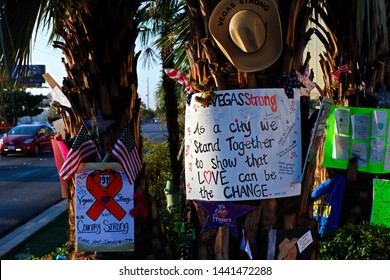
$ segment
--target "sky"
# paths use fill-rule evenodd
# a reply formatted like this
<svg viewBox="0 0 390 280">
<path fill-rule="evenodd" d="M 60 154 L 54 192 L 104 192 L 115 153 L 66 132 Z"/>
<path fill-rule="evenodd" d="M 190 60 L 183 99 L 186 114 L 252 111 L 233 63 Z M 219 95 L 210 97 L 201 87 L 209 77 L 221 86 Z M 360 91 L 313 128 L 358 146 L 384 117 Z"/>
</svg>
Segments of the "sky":
<svg viewBox="0 0 390 280">
<path fill-rule="evenodd" d="M 62 51 L 47 44 L 48 40 L 45 32 L 42 32 L 37 35 L 37 39 L 34 45 L 31 60 L 31 64 L 46 65 L 46 73 L 49 73 L 57 83 L 61 85 L 63 79 L 66 75 L 61 59 L 62 55 Z M 154 66 L 154 68 L 149 70 L 142 67 L 141 63 L 139 60 L 137 69 L 138 75 L 138 92 L 139 96 L 144 103 L 152 109 L 155 109 L 155 91 L 161 75 L 159 69 L 159 65 Z M 49 85 L 45 83 L 42 88 L 26 89 L 33 94 L 42 94 L 46 95 L 50 93 L 51 89 Z M 147 94 L 149 91 L 149 98 L 147 98 Z"/>
</svg>

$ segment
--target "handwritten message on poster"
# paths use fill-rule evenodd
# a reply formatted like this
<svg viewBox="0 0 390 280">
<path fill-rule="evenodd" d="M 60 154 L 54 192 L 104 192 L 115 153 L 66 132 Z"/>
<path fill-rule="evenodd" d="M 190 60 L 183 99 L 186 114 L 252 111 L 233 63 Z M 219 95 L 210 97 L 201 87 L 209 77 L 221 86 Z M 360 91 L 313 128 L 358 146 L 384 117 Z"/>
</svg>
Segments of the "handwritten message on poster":
<svg viewBox="0 0 390 280">
<path fill-rule="evenodd" d="M 295 93 L 295 99 L 288 99 L 283 89 L 247 89 L 241 90 L 216 91 L 216 97 L 211 105 L 203 107 L 192 97 L 191 103 L 186 110 L 185 139 L 185 151 L 186 185 L 187 199 L 215 201 L 230 201 L 267 199 L 299 195 L 301 189 L 300 180 L 302 169 L 301 148 L 300 105 L 298 92 Z"/>
<path fill-rule="evenodd" d="M 323 166 L 332 168 L 347 169 L 349 159 L 354 158 L 358 158 L 358 171 L 376 173 L 388 173 L 390 170 L 390 139 L 389 118 L 388 109 L 351 107 L 332 106 L 328 117 L 324 153 Z"/>
<path fill-rule="evenodd" d="M 374 186 L 373 187 L 373 200 L 371 218 L 371 223 L 380 225 L 384 225 L 390 228 L 390 180 L 384 180 L 374 179 L 373 182 Z"/>
<path fill-rule="evenodd" d="M 76 206 L 76 217 L 75 221 L 76 235 L 76 251 L 108 252 L 134 251 L 134 218 L 129 215 L 129 211 L 134 207 L 134 195 L 133 186 L 129 184 L 129 181 L 118 163 L 89 163 L 87 164 L 81 163 L 78 171 L 75 176 Z"/>
</svg>

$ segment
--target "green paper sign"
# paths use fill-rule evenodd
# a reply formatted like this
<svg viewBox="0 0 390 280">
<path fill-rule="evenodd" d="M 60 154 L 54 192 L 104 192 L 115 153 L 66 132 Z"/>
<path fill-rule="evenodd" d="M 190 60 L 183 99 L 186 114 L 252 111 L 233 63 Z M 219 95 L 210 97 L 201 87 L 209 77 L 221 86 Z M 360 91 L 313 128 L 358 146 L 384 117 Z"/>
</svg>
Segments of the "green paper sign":
<svg viewBox="0 0 390 280">
<path fill-rule="evenodd" d="M 358 158 L 358 171 L 380 174 L 390 172 L 390 135 L 389 124 L 390 116 L 389 109 L 352 107 L 332 106 L 328 117 L 324 155 L 323 166 L 332 168 L 347 169 L 348 165 L 348 161 L 352 158 Z"/>
<path fill-rule="evenodd" d="M 390 180 L 383 180 L 373 179 L 373 200 L 371 218 L 371 223 L 385 226 L 390 227 Z"/>
</svg>

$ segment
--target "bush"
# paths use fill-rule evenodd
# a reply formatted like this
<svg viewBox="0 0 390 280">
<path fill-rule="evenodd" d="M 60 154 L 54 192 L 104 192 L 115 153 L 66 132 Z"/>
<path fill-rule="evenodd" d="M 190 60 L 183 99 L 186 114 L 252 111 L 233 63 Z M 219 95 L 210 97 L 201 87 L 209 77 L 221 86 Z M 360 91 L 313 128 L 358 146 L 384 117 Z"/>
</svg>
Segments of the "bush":
<svg viewBox="0 0 390 280">
<path fill-rule="evenodd" d="M 54 251 L 48 254 L 41 257 L 32 256 L 26 259 L 29 260 L 56 260 L 56 258 L 60 256 L 64 258 L 66 258 L 68 253 L 67 247 L 67 243 L 63 244 L 62 243 L 61 247 L 57 247 Z"/>
<path fill-rule="evenodd" d="M 166 182 L 172 178 L 170 167 L 168 141 L 160 142 L 152 142 L 148 139 L 144 140 L 145 155 L 144 157 L 145 161 L 146 173 L 146 177 L 148 184 L 148 189 L 150 194 L 152 198 L 160 204 L 159 207 L 164 205 L 163 201 L 165 201 L 165 192 Z"/>
<path fill-rule="evenodd" d="M 157 202 L 159 209 L 159 215 L 164 231 L 170 238 L 175 249 L 178 250 L 179 245 L 178 243 L 179 233 L 175 231 L 175 227 L 179 222 L 181 209 L 175 207 L 169 210 L 167 208 L 165 190 L 167 181 L 171 180 L 172 176 L 170 166 L 170 161 L 169 150 L 167 141 L 161 142 L 153 142 L 148 139 L 144 140 L 144 154 L 146 173 L 146 178 L 149 192 L 153 200 Z"/>
<path fill-rule="evenodd" d="M 356 225 L 346 225 L 340 228 L 334 233 L 326 233 L 321 242 L 320 241 L 318 259 L 323 260 L 386 260 L 390 259 L 390 229 L 383 226 L 375 225 L 366 222 Z"/>
</svg>

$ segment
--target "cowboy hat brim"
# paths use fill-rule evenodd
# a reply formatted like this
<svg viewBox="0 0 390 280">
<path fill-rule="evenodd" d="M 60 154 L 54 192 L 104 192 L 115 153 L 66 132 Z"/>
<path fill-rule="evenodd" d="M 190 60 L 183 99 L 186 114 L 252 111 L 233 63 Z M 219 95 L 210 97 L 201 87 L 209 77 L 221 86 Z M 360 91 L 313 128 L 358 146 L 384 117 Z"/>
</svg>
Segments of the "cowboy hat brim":
<svg viewBox="0 0 390 280">
<path fill-rule="evenodd" d="M 279 57 L 282 51 L 282 35 L 280 19 L 277 6 L 273 0 L 255 0 L 251 1 L 245 0 L 222 0 L 215 8 L 210 17 L 209 24 L 209 29 L 213 37 L 220 48 L 225 55 L 237 69 L 243 72 L 253 72 L 262 70 L 272 65 Z M 229 32 L 229 27 L 232 17 L 240 11 L 250 10 L 259 17 L 264 24 L 265 34 L 258 34 L 264 37 L 264 44 L 257 51 L 248 53 L 234 43 Z"/>
</svg>

